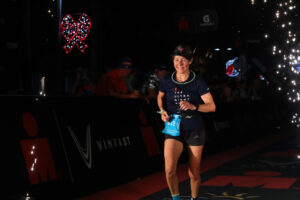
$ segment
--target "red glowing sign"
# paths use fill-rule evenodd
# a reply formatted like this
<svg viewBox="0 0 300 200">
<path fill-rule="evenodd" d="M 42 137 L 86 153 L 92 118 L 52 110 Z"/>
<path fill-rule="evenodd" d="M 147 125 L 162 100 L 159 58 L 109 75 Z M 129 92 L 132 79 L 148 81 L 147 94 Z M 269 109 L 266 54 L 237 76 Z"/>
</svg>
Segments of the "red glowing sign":
<svg viewBox="0 0 300 200">
<path fill-rule="evenodd" d="M 68 43 L 63 46 L 63 49 L 65 49 L 67 55 L 72 49 L 76 45 L 79 50 L 83 53 L 85 53 L 85 49 L 89 46 L 83 42 L 89 34 L 91 25 L 91 21 L 88 15 L 84 13 L 83 13 L 76 22 L 70 14 L 65 15 L 65 16 L 62 20 L 60 26 L 61 26 L 62 34 Z"/>
</svg>

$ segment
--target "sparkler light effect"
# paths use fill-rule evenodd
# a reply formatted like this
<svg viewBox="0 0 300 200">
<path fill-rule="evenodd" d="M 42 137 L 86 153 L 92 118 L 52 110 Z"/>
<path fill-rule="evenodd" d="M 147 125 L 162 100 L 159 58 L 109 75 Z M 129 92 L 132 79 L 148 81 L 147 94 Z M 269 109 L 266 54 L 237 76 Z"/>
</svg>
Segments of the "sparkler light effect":
<svg viewBox="0 0 300 200">
<path fill-rule="evenodd" d="M 263 6 L 270 8 L 273 12 L 273 18 L 268 23 L 272 23 L 272 30 L 269 29 L 270 33 L 265 33 L 264 36 L 265 40 L 270 40 L 272 43 L 272 54 L 277 63 L 276 76 L 281 80 L 277 88 L 277 90 L 287 96 L 288 101 L 292 103 L 296 103 L 300 101 L 300 86 L 299 88 L 300 80 L 299 70 L 300 62 L 300 50 L 299 43 L 295 29 L 296 27 L 295 23 L 298 17 L 296 3 L 292 0 L 287 0 L 269 1 L 263 0 Z M 292 118 L 291 122 L 295 124 L 299 127 L 300 123 L 299 114 L 294 114 Z M 251 0 L 251 5 L 255 7 L 258 2 L 254 0 Z"/>
</svg>

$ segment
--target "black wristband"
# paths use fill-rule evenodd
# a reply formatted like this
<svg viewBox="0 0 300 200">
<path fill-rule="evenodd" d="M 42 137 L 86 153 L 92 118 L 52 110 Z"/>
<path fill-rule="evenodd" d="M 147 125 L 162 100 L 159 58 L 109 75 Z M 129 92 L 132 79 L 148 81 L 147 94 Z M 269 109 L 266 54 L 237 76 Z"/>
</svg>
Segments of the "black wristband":
<svg viewBox="0 0 300 200">
<path fill-rule="evenodd" d="M 195 111 L 198 111 L 199 105 L 198 103 L 196 106 L 195 104 L 196 108 Z"/>
</svg>

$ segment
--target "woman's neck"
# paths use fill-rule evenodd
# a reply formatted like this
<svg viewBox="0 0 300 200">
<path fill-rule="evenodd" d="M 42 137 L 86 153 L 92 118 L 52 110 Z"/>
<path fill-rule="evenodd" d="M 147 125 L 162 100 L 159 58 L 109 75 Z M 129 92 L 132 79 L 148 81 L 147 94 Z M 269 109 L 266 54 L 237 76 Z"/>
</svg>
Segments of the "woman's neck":
<svg viewBox="0 0 300 200">
<path fill-rule="evenodd" d="M 178 73 L 177 71 L 176 76 L 176 80 L 179 82 L 184 82 L 188 79 L 190 75 L 190 71 L 189 71 L 182 73 Z"/>
</svg>

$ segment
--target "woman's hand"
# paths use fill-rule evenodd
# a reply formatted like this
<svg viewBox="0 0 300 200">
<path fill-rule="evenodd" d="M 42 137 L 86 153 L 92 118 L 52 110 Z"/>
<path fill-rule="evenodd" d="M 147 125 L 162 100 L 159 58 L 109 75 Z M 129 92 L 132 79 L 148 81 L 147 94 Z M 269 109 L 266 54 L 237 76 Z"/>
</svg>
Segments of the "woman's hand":
<svg viewBox="0 0 300 200">
<path fill-rule="evenodd" d="M 168 114 L 164 109 L 161 113 L 161 119 L 165 122 L 169 121 L 170 116 Z"/>
<path fill-rule="evenodd" d="M 196 106 L 187 101 L 181 101 L 180 104 L 180 109 L 185 111 L 188 110 L 195 110 L 196 108 Z"/>
</svg>

